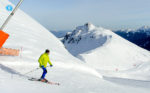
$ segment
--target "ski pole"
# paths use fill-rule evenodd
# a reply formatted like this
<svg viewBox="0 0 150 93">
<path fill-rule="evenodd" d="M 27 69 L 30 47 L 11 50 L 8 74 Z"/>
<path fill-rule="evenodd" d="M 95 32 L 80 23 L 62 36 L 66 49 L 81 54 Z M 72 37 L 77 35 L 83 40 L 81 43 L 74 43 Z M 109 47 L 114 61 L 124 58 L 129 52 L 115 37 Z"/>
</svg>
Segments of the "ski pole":
<svg viewBox="0 0 150 93">
<path fill-rule="evenodd" d="M 26 73 L 24 75 L 37 71 L 37 70 L 41 68 L 39 67 Z M 48 65 L 47 67 L 49 67 Z"/>
<path fill-rule="evenodd" d="M 38 70 L 39 69 L 41 69 L 39 67 L 26 73 L 24 75 L 31 73 Z"/>
</svg>

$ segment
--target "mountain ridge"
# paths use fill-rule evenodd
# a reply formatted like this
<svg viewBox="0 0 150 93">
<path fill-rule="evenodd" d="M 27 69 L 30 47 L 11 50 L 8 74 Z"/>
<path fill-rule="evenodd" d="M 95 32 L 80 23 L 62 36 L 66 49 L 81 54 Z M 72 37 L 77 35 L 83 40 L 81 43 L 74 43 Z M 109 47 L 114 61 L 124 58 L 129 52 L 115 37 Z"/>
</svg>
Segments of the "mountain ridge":
<svg viewBox="0 0 150 93">
<path fill-rule="evenodd" d="M 128 67 L 134 64 L 139 64 L 144 61 L 145 62 L 147 62 L 149 59 L 150 55 L 149 51 L 145 50 L 146 49 L 141 48 L 134 44 L 126 40 L 120 36 L 116 34 L 110 30 L 105 29 L 100 27 L 92 26 L 92 28 L 87 28 L 87 23 L 82 26 L 76 27 L 76 28 L 73 32 L 66 35 L 62 41 L 70 53 L 89 64 L 89 65 L 95 63 L 92 66 L 98 69 L 101 69 L 98 67 L 100 67 L 104 69 L 109 69 L 106 67 L 111 65 L 114 66 L 113 68 L 108 68 L 111 69 L 115 69 L 115 66 L 113 62 L 116 64 L 120 65 L 119 68 L 120 69 L 130 69 L 125 67 L 127 66 Z M 142 61 L 138 58 L 137 59 L 137 55 L 141 57 Z M 130 63 L 129 61 L 130 59 Z M 123 55 L 120 55 L 121 54 Z M 145 55 L 147 56 L 144 56 Z M 114 58 L 111 58 L 112 57 Z M 103 67 L 102 66 L 103 64 Z"/>
</svg>

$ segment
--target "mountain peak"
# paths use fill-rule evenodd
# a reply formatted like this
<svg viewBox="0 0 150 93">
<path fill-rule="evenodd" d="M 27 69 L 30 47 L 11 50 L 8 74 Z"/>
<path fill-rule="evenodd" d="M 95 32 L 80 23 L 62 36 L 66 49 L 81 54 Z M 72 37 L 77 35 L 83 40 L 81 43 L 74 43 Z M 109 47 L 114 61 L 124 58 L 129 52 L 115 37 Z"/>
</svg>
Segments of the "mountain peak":
<svg viewBox="0 0 150 93">
<path fill-rule="evenodd" d="M 96 28 L 92 23 L 89 22 L 84 25 L 88 30 L 92 30 Z"/>
<path fill-rule="evenodd" d="M 80 34 L 83 33 L 81 34 L 94 31 L 97 27 L 93 25 L 93 24 L 88 22 L 88 23 L 85 24 L 81 26 L 75 27 L 77 28 L 73 31 L 74 35 L 75 33 L 78 34 L 76 33 Z"/>
</svg>

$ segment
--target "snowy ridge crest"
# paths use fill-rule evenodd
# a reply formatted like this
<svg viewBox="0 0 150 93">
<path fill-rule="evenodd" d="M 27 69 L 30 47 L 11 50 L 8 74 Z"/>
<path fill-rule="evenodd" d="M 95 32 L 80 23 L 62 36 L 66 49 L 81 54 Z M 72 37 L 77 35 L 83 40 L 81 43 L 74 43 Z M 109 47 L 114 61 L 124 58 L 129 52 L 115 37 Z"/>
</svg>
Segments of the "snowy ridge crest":
<svg viewBox="0 0 150 93">
<path fill-rule="evenodd" d="M 78 43 L 82 38 L 86 39 L 87 38 L 99 38 L 103 33 L 104 35 L 103 31 L 107 30 L 102 28 L 99 27 L 99 28 L 94 25 L 90 23 L 87 23 L 82 26 L 80 26 L 76 27 L 76 29 L 72 31 L 74 32 L 69 32 L 67 33 L 62 41 L 64 43 L 77 43 L 78 45 Z"/>
<path fill-rule="evenodd" d="M 67 49 L 72 53 L 70 54 L 76 55 L 95 49 L 98 47 L 103 46 L 108 40 L 112 40 L 110 38 L 112 37 L 110 33 L 109 33 L 110 31 L 103 28 L 97 27 L 90 23 L 87 23 L 82 26 L 78 26 L 71 34 L 70 32 L 66 34 L 66 35 L 62 41 L 65 45 Z"/>
</svg>

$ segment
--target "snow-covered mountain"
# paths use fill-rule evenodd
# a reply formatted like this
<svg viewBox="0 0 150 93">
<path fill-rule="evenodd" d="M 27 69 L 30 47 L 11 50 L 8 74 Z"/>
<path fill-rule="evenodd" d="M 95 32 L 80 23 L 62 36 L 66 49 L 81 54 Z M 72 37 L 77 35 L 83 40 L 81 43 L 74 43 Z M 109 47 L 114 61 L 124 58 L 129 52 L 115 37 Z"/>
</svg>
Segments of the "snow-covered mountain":
<svg viewBox="0 0 150 93">
<path fill-rule="evenodd" d="M 142 80 L 149 80 L 148 75 L 150 66 L 149 62 L 145 62 L 149 56 L 148 52 L 133 45 L 134 47 L 130 49 L 126 48 L 126 44 L 119 43 L 124 42 L 128 44 L 128 42 L 119 37 L 108 30 L 97 28 L 91 24 L 87 24 L 87 26 L 83 26 L 87 30 L 92 31 L 88 33 L 92 33 L 96 28 L 99 31 L 95 31 L 91 37 L 91 42 L 97 39 L 101 38 L 101 44 L 94 45 L 94 48 L 99 49 L 98 45 L 103 46 L 104 50 L 98 52 L 104 55 L 97 55 L 99 53 L 94 53 L 93 56 L 96 55 L 101 58 L 100 61 L 108 57 L 110 61 L 109 68 L 113 68 L 119 66 L 116 62 L 116 57 L 114 57 L 122 54 L 121 59 L 121 65 L 124 60 L 122 57 L 127 55 L 120 50 L 116 50 L 114 45 L 122 44 L 118 47 L 123 49 L 125 45 L 125 49 L 129 52 L 126 53 L 130 56 L 133 52 L 136 53 L 133 59 L 137 59 L 137 57 L 143 62 L 142 64 L 134 67 L 125 71 L 117 71 L 117 72 L 113 70 L 109 71 L 105 71 L 106 69 L 102 69 L 104 65 L 108 64 L 107 61 L 102 63 L 98 63 L 99 65 L 101 64 L 102 70 L 98 70 L 92 66 L 92 65 L 96 65 L 93 59 L 91 62 L 91 66 L 90 66 L 74 57 L 65 49 L 63 44 L 52 34 L 46 29 L 22 11 L 18 10 L 14 17 L 12 19 L 4 30 L 6 32 L 10 34 L 10 36 L 3 47 L 9 48 L 13 48 L 22 49 L 21 53 L 19 57 L 5 56 L 0 56 L 0 92 L 3 93 L 51 93 L 49 92 L 56 93 L 101 93 L 99 92 L 106 93 L 149 93 L 150 89 L 150 83 L 141 81 Z M 50 58 L 54 66 L 53 68 L 48 68 L 48 73 L 46 77 L 49 81 L 58 82 L 62 85 L 58 86 L 49 85 L 39 82 L 33 82 L 28 80 L 29 77 L 39 78 L 43 70 L 35 70 L 38 66 L 37 60 L 40 55 L 47 48 L 51 50 Z M 0 26 L 11 12 L 6 11 L 5 8 L 7 4 L 13 5 L 7 0 L 0 0 Z M 128 55 L 125 62 L 129 63 L 131 58 L 128 59 Z M 115 38 L 121 39 L 118 44 L 118 39 L 116 40 Z M 91 46 L 91 50 L 95 51 Z M 29 71 L 34 71 L 28 74 Z M 79 44 L 82 39 L 77 43 Z M 114 56 L 109 56 L 114 54 Z M 145 56 L 143 58 L 142 54 Z M 112 78 L 107 76 L 112 76 Z M 134 51 L 137 49 L 137 52 Z M 128 51 L 131 50 L 131 53 Z M 114 65 L 110 64 L 114 63 Z M 118 52 L 121 51 L 121 53 Z"/>
<path fill-rule="evenodd" d="M 62 41 L 70 53 L 84 61 L 91 66 L 95 67 L 97 69 L 101 69 L 110 70 L 117 69 L 122 70 L 131 68 L 135 65 L 138 65 L 144 62 L 148 62 L 150 59 L 150 52 L 145 50 L 126 40 L 122 38 L 116 34 L 109 30 L 99 27 L 97 27 L 90 23 L 85 24 L 85 25 L 77 27 L 73 32 L 66 35 Z"/>
<path fill-rule="evenodd" d="M 133 43 L 141 47 L 150 51 L 150 27 L 148 26 L 144 26 L 138 29 L 127 29 L 114 31 L 115 33 L 119 35 Z"/>
<path fill-rule="evenodd" d="M 103 31 L 105 31 L 102 27 L 101 29 L 100 27 L 101 31 L 98 31 L 98 27 L 97 29 L 93 24 L 89 23 L 86 24 L 78 27 L 71 33 L 70 32 L 66 34 L 66 35 L 62 41 L 66 47 L 70 52 L 72 54 L 76 56 L 80 54 L 94 49 L 98 47 L 103 45 L 107 40 L 108 39 L 112 37 L 109 35 L 107 36 L 103 34 Z"/>
</svg>

